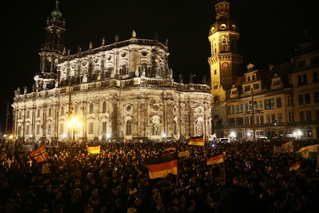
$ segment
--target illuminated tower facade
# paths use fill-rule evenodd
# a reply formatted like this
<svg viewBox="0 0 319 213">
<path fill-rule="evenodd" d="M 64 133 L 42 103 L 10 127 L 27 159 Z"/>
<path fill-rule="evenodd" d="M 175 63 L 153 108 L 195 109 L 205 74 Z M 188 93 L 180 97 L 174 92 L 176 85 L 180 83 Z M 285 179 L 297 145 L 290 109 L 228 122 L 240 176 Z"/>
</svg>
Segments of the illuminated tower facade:
<svg viewBox="0 0 319 213">
<path fill-rule="evenodd" d="M 40 67 L 39 72 L 34 78 L 36 84 L 33 90 L 39 90 L 39 87 L 47 89 L 54 88 L 55 86 L 55 79 L 57 76 L 57 65 L 62 54 L 65 55 L 66 53 L 64 43 L 65 25 L 65 21 L 61 19 L 62 13 L 59 9 L 59 3 L 57 0 L 55 9 L 51 13 L 51 18 L 47 18 L 46 34 L 45 43 L 43 44 L 39 54 L 40 56 Z"/>
<path fill-rule="evenodd" d="M 225 0 L 219 0 L 215 5 L 216 21 L 210 26 L 209 31 L 208 39 L 210 43 L 211 51 L 211 55 L 208 60 L 210 66 L 211 82 L 211 92 L 214 97 L 214 122 L 213 124 L 216 134 L 223 134 L 218 132 L 218 129 L 222 129 L 223 123 L 227 122 L 226 119 L 227 114 L 226 107 L 227 91 L 231 88 L 237 78 L 242 60 L 242 56 L 238 52 L 239 31 L 236 23 L 230 19 L 230 3 Z"/>
</svg>

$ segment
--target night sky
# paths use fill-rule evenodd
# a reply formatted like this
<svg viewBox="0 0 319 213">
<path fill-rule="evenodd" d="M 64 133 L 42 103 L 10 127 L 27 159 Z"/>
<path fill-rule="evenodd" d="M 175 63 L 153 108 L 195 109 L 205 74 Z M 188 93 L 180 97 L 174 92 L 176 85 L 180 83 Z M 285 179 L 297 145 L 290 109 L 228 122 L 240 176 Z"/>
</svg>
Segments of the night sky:
<svg viewBox="0 0 319 213">
<path fill-rule="evenodd" d="M 134 29 L 138 38 L 144 38 L 153 39 L 156 32 L 160 42 L 164 43 L 167 37 L 170 54 L 169 65 L 173 70 L 176 82 L 180 73 L 184 74 L 184 81 L 188 82 L 188 73 L 195 73 L 194 83 L 201 83 L 201 76 L 210 72 L 207 60 L 210 55 L 209 43 L 207 38 L 210 25 L 215 22 L 215 13 L 214 6 L 217 0 L 84 0 L 60 0 L 59 8 L 66 22 L 65 45 L 74 54 L 79 45 L 83 51 L 88 50 L 89 42 L 93 42 L 93 48 L 100 46 L 102 37 L 106 38 L 106 44 L 113 43 L 115 35 L 118 34 L 120 41 L 129 39 Z M 248 63 L 254 63 L 256 68 L 267 68 L 269 63 L 279 64 L 290 61 L 296 46 L 306 35 L 310 38 L 319 39 L 319 12 L 316 0 L 228 0 L 230 4 L 230 17 L 237 23 L 240 33 L 239 50 L 243 58 L 243 72 Z M 22 92 L 25 85 L 31 91 L 34 74 L 39 71 L 39 53 L 41 46 L 45 39 L 45 29 L 47 17 L 51 17 L 51 13 L 55 7 L 55 0 L 10 0 L 2 7 L 1 18 L 1 74 L 2 78 L 0 89 L 1 100 L 0 105 L 0 122 L 5 129 L 6 105 L 13 102 L 14 91 L 19 86 Z"/>
</svg>

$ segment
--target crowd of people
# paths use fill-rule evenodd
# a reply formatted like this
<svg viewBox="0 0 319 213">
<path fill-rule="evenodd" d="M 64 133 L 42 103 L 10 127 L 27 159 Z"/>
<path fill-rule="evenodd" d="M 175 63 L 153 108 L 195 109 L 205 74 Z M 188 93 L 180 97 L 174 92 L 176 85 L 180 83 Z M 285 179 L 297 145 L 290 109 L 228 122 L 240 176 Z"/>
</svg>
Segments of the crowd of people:
<svg viewBox="0 0 319 213">
<path fill-rule="evenodd" d="M 44 162 L 38 163 L 31 159 L 28 152 L 24 152 L 21 145 L 11 152 L 7 152 L 3 144 L 2 148 L 0 170 L 0 213 L 14 213 L 18 212 L 33 213 L 64 213 L 68 212 L 89 213 L 169 213 L 258 212 L 272 213 L 297 212 L 314 213 L 319 212 L 319 177 L 317 169 L 317 161 L 303 161 L 299 169 L 290 171 L 290 165 L 296 162 L 294 152 L 274 154 L 274 146 L 280 145 L 281 141 L 261 142 L 250 142 L 242 140 L 229 143 L 205 143 L 205 146 L 191 146 L 186 142 L 179 141 L 165 142 L 150 141 L 141 143 L 125 142 L 116 142 L 101 144 L 100 154 L 88 154 L 86 146 L 73 146 L 61 145 L 57 147 L 47 148 L 49 158 Z M 167 147 L 175 147 L 177 152 L 189 150 L 189 156 L 179 157 L 178 162 L 178 175 L 170 174 L 164 178 L 150 179 L 145 160 L 151 157 L 160 157 L 166 154 Z M 224 162 L 219 164 L 207 165 L 206 159 L 223 153 Z M 319 141 L 294 141 L 294 151 L 304 146 L 319 143 Z"/>
</svg>

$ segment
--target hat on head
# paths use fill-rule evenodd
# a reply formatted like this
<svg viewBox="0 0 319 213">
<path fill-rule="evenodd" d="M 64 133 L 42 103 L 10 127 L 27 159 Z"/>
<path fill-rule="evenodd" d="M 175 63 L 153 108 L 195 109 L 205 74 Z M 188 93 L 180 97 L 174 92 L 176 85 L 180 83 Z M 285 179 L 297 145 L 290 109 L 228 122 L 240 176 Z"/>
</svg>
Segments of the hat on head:
<svg viewBox="0 0 319 213">
<path fill-rule="evenodd" d="M 165 208 L 163 204 L 160 204 L 156 206 L 156 212 L 158 212 Z"/>
<path fill-rule="evenodd" d="M 135 188 L 129 190 L 129 194 L 132 195 L 136 193 L 137 193 L 137 189 Z"/>
<path fill-rule="evenodd" d="M 131 207 L 127 209 L 127 213 L 136 213 L 137 211 L 137 209 L 133 207 Z"/>
</svg>

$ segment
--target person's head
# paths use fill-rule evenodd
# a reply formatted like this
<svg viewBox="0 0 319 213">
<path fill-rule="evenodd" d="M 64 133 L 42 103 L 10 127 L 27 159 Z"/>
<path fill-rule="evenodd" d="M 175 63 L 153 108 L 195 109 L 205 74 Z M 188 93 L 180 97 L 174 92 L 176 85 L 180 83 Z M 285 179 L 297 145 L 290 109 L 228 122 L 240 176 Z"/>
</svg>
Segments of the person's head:
<svg viewBox="0 0 319 213">
<path fill-rule="evenodd" d="M 166 211 L 165 206 L 162 204 L 158 204 L 156 207 L 156 213 L 165 213 Z"/>
<path fill-rule="evenodd" d="M 139 197 L 137 197 L 134 202 L 135 205 L 139 207 L 140 206 L 142 206 L 143 202 L 141 198 Z"/>
<path fill-rule="evenodd" d="M 161 204 L 162 203 L 162 199 L 160 195 L 156 194 L 153 196 L 153 201 L 157 204 Z"/>
<path fill-rule="evenodd" d="M 85 213 L 94 213 L 94 208 L 90 205 L 87 205 L 87 207 L 86 205 L 84 209 Z"/>
<path fill-rule="evenodd" d="M 137 213 L 137 209 L 133 207 L 131 207 L 127 209 L 127 213 Z"/>
</svg>

